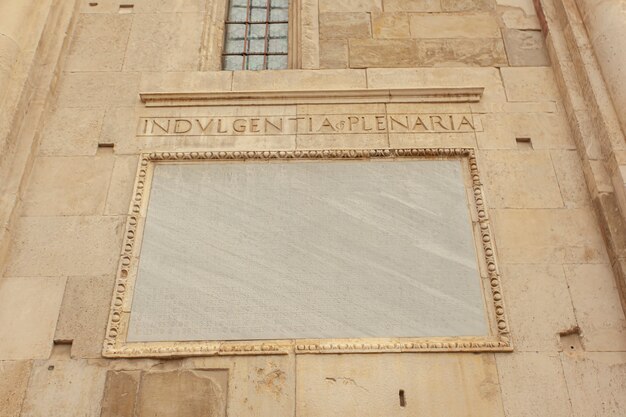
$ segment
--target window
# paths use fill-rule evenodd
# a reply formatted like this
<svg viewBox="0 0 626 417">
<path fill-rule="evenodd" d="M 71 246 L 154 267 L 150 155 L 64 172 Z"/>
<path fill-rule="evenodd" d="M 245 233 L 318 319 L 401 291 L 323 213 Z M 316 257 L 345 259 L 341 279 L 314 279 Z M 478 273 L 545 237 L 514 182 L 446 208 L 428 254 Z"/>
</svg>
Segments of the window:
<svg viewBox="0 0 626 417">
<path fill-rule="evenodd" d="M 222 66 L 224 70 L 250 70 L 285 69 L 289 67 L 289 0 L 230 0 L 228 14 L 225 26 L 225 41 L 222 56 Z"/>
</svg>

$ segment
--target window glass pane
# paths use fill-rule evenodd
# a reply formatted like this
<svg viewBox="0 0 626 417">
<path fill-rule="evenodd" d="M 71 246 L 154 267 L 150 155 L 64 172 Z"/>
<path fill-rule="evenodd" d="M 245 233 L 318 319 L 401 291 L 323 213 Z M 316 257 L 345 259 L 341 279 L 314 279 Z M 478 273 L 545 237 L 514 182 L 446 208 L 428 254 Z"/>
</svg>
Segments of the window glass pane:
<svg viewBox="0 0 626 417">
<path fill-rule="evenodd" d="M 289 0 L 271 0 L 271 8 L 279 8 L 288 9 L 289 5 Z"/>
<path fill-rule="evenodd" d="M 282 69 L 287 69 L 288 67 L 287 55 L 269 55 L 268 58 L 268 64 L 267 69 L 273 70 Z"/>
<path fill-rule="evenodd" d="M 270 11 L 270 21 L 287 21 L 288 19 L 288 9 L 286 8 L 272 8 Z"/>
<path fill-rule="evenodd" d="M 250 53 L 258 53 L 263 54 L 265 51 L 265 40 L 263 39 L 250 39 L 248 42 L 248 48 L 247 52 Z"/>
<path fill-rule="evenodd" d="M 257 8 L 253 7 L 251 11 L 251 21 L 254 22 L 265 22 L 267 19 L 267 9 L 265 8 Z"/>
<path fill-rule="evenodd" d="M 229 40 L 242 40 L 244 39 L 245 29 L 245 25 L 243 24 L 229 24 L 226 29 L 227 33 L 226 34 L 226 39 Z"/>
<path fill-rule="evenodd" d="M 271 38 L 278 38 L 282 37 L 287 38 L 288 32 L 288 24 L 271 24 L 269 33 Z"/>
<path fill-rule="evenodd" d="M 243 6 L 235 6 L 230 8 L 228 20 L 230 21 L 245 22 L 247 17 L 247 9 L 245 5 Z"/>
<path fill-rule="evenodd" d="M 268 52 L 273 53 L 285 53 L 285 55 L 288 51 L 288 43 L 286 38 L 281 38 L 277 39 L 269 39 L 269 43 Z"/>
<path fill-rule="evenodd" d="M 264 56 L 262 55 L 249 55 L 251 56 L 247 56 L 247 68 L 245 69 L 252 70 L 260 70 L 265 69 L 264 66 Z"/>
<path fill-rule="evenodd" d="M 237 55 L 227 55 L 229 56 L 224 56 L 223 63 L 223 69 L 226 70 L 241 70 L 242 68 L 243 60 L 243 56 Z"/>
<path fill-rule="evenodd" d="M 247 52 L 252 53 L 265 53 L 265 46 L 266 24 L 254 24 L 249 26 L 248 43 Z"/>
<path fill-rule="evenodd" d="M 241 53 L 243 50 L 245 29 L 245 25 L 235 24 L 237 25 L 227 25 L 227 30 L 225 42 L 224 53 Z"/>
</svg>

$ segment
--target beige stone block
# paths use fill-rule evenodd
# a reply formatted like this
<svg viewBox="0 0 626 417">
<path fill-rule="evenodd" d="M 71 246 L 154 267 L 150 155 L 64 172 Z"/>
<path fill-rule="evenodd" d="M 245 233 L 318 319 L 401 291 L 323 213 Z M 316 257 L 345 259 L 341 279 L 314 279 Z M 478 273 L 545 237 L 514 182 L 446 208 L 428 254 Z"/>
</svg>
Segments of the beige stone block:
<svg viewBox="0 0 626 417">
<path fill-rule="evenodd" d="M 227 415 L 231 416 L 246 417 L 271 416 L 282 417 L 291 417 L 295 415 L 296 395 L 295 355 L 281 355 L 279 356 L 254 356 L 190 358 L 185 361 L 184 368 L 199 370 L 228 370 L 228 378 Z"/>
<path fill-rule="evenodd" d="M 590 160 L 589 163 L 590 172 L 589 175 L 593 176 L 594 182 L 594 189 L 590 190 L 593 193 L 610 193 L 614 191 L 608 171 L 605 166 L 603 161 L 594 160 Z"/>
<path fill-rule="evenodd" d="M 371 25 L 370 14 L 365 12 L 355 13 L 350 13 L 346 12 L 338 13 L 333 12 L 331 13 L 321 13 L 319 16 L 320 21 L 319 26 L 320 35 L 320 40 L 335 39 L 360 38 L 371 38 Z"/>
<path fill-rule="evenodd" d="M 61 107 L 101 108 L 111 106 L 134 106 L 140 104 L 138 93 L 139 73 L 117 72 L 91 72 L 89 73 L 79 72 L 77 73 L 65 73 L 60 83 L 57 103 Z"/>
<path fill-rule="evenodd" d="M 608 259 L 606 251 L 595 217 L 590 209 L 504 209 L 500 210 L 492 210 L 497 248 L 502 262 L 515 263 L 607 263 Z"/>
<path fill-rule="evenodd" d="M 387 12 L 395 11 L 406 12 L 437 12 L 442 11 L 440 1 L 438 0 L 383 0 L 384 10 Z"/>
<path fill-rule="evenodd" d="M 101 13 L 118 13 L 119 7 L 119 3 L 111 0 L 104 0 L 106 1 L 90 2 L 85 2 L 81 4 L 79 9 L 81 14 L 85 14 L 90 13 L 90 14 Z"/>
<path fill-rule="evenodd" d="M 521 351 L 557 352 L 560 348 L 559 333 L 567 330 L 576 326 L 576 321 L 568 291 L 566 279 L 561 265 L 547 264 L 517 264 L 513 265 L 505 265 L 502 272 L 502 283 L 515 349 Z"/>
<path fill-rule="evenodd" d="M 566 208 L 587 207 L 591 205 L 589 193 L 585 180 L 583 168 L 577 151 L 570 150 L 568 151 L 551 151 L 550 153 L 564 203 Z"/>
<path fill-rule="evenodd" d="M 54 331 L 56 325 L 66 280 L 61 277 L 38 277 L 34 278 L 18 277 L 11 277 L 0 280 L 0 335 L 0 360 L 18 360 L 47 358 L 52 348 Z"/>
<path fill-rule="evenodd" d="M 52 156 L 93 155 L 96 153 L 97 145 L 105 110 L 88 108 L 84 109 L 74 108 L 58 108 L 52 113 L 44 123 L 39 151 L 39 155 Z"/>
<path fill-rule="evenodd" d="M 379 67 L 383 68 L 394 67 L 410 67 L 416 65 L 416 41 L 408 39 L 349 39 L 349 64 L 351 68 L 358 68 Z"/>
<path fill-rule="evenodd" d="M 133 13 L 161 13 L 184 12 L 188 13 L 199 12 L 205 12 L 207 3 L 205 0 L 133 0 L 132 4 L 134 4 Z"/>
<path fill-rule="evenodd" d="M 503 416 L 498 379 L 494 357 L 490 354 L 471 355 L 459 354 L 424 355 L 404 354 L 365 355 L 300 355 L 297 362 L 296 415 L 304 417 L 341 416 L 349 417 L 366 416 L 445 416 L 449 417 L 472 416 Z M 400 403 L 400 390 L 404 392 L 405 403 L 403 408 Z"/>
<path fill-rule="evenodd" d="M 320 52 L 319 60 L 321 69 L 342 69 L 348 67 L 348 41 L 345 39 L 338 39 L 336 40 L 320 40 Z"/>
<path fill-rule="evenodd" d="M 95 215 L 103 212 L 113 168 L 114 158 L 110 156 L 96 156 L 92 157 L 39 157 L 35 159 L 30 181 L 23 198 L 23 216 L 85 215 Z"/>
<path fill-rule="evenodd" d="M 25 395 L 32 365 L 31 361 L 0 361 L 0 417 L 19 417 L 23 400 Z"/>
<path fill-rule="evenodd" d="M 319 34 L 319 0 L 301 0 L 301 5 L 300 44 L 301 69 L 320 69 L 319 59 L 320 55 Z"/>
<path fill-rule="evenodd" d="M 505 9 L 500 12 L 501 19 L 505 26 L 510 29 L 533 30 L 541 30 L 541 23 L 539 23 L 539 18 L 535 15 L 527 16 L 522 10 L 514 9 Z"/>
<path fill-rule="evenodd" d="M 498 69 L 492 68 L 430 68 L 398 69 L 367 69 L 368 88 L 404 88 L 408 85 L 417 88 L 428 88 L 433 86 L 448 87 L 474 87 L 479 86 L 485 88 L 480 104 L 489 103 L 504 103 L 506 99 L 502 83 Z"/>
<path fill-rule="evenodd" d="M 444 133 L 430 134 L 408 133 L 389 133 L 389 144 L 391 148 L 420 148 L 425 147 L 434 148 L 445 147 L 456 148 L 463 147 L 476 148 L 476 141 L 474 133 L 456 133 L 452 134 Z"/>
<path fill-rule="evenodd" d="M 21 417 L 65 417 L 70 416 L 93 417 L 100 417 L 100 404 L 105 383 L 106 370 L 98 366 L 92 366 L 87 361 L 79 360 L 50 360 L 37 362 L 33 368 L 22 412 Z"/>
<path fill-rule="evenodd" d="M 385 39 L 386 38 L 410 38 L 409 14 L 405 13 L 374 13 L 372 16 L 372 25 L 373 37 Z"/>
<path fill-rule="evenodd" d="M 442 10 L 445 12 L 453 12 L 476 11 L 489 11 L 495 9 L 495 0 L 441 0 Z"/>
<path fill-rule="evenodd" d="M 0 100 L 4 99 L 5 92 L 7 91 L 14 65 L 20 51 L 20 46 L 12 39 L 8 37 L 0 35 Z"/>
<path fill-rule="evenodd" d="M 125 107 L 117 107 L 107 109 L 102 124 L 102 128 L 100 134 L 99 142 L 104 143 L 111 143 L 115 145 L 115 153 L 124 153 L 123 149 L 128 147 L 132 144 L 137 128 L 139 115 L 136 112 L 135 108 Z"/>
<path fill-rule="evenodd" d="M 500 69 L 506 92 L 508 101 L 559 101 L 560 97 L 554 76 L 553 71 L 551 67 L 509 67 Z"/>
<path fill-rule="evenodd" d="M 78 21 L 68 53 L 66 64 L 66 70 L 71 71 L 121 71 L 132 22 L 132 15 L 108 14 L 82 14 Z"/>
<path fill-rule="evenodd" d="M 389 104 L 385 103 L 356 103 L 347 105 L 344 103 L 333 103 L 331 104 L 300 104 L 296 106 L 296 111 L 298 116 L 320 115 L 326 116 L 339 115 L 381 115 L 385 114 Z M 409 105 L 414 106 L 414 104 Z"/>
<path fill-rule="evenodd" d="M 391 115 L 396 114 L 412 113 L 413 114 L 463 114 L 472 113 L 471 108 L 469 103 L 392 103 L 383 104 L 387 113 Z M 475 126 L 478 130 L 482 129 L 482 125 L 481 121 L 482 115 L 476 114 L 471 115 Z"/>
<path fill-rule="evenodd" d="M 105 215 L 123 215 L 129 213 L 129 209 L 138 163 L 138 156 L 117 156 L 115 160 L 104 211 Z"/>
<path fill-rule="evenodd" d="M 511 8 L 515 8 L 521 10 L 526 15 L 530 16 L 536 14 L 535 7 L 532 0 L 495 0 L 497 6 L 501 6 Z"/>
<path fill-rule="evenodd" d="M 135 416 L 135 410 L 136 400 L 140 379 L 140 371 L 108 371 L 106 375 L 106 381 L 104 391 L 104 396 L 102 402 L 102 411 L 100 417 L 112 417 Z"/>
<path fill-rule="evenodd" d="M 576 149 L 567 121 L 562 113 L 537 113 L 509 112 L 505 113 L 495 113 L 482 115 L 483 132 L 477 132 L 478 145 L 484 149 L 517 149 L 516 138 L 527 138 L 531 140 L 532 148 L 537 150 L 542 149 L 572 150 Z M 528 110 L 534 110 L 525 104 L 523 107 L 529 107 Z"/>
<path fill-rule="evenodd" d="M 152 13 L 135 15 L 126 53 L 124 69 L 128 71 L 192 71 L 198 69 L 200 57 L 199 53 L 203 29 L 203 15 L 199 13 Z"/>
<path fill-rule="evenodd" d="M 524 67 L 531 66 L 550 66 L 550 61 L 541 31 L 533 30 L 507 29 L 503 31 L 504 41 L 510 66 L 520 66 Z"/>
<path fill-rule="evenodd" d="M 72 358 L 101 358 L 102 347 L 113 289 L 114 278 L 112 275 L 99 277 L 72 277 L 68 278 L 55 335 L 55 340 L 72 341 L 71 354 Z"/>
<path fill-rule="evenodd" d="M 496 354 L 496 360 L 502 394 L 502 400 L 506 416 L 527 417 L 545 416 L 556 417 L 568 417 L 572 415 L 566 383 L 558 354 L 554 353 L 534 352 L 518 352 L 511 354 Z"/>
<path fill-rule="evenodd" d="M 7 276 L 89 276 L 113 274 L 116 269 L 121 246 L 121 240 L 123 217 L 92 217 L 62 216 L 60 217 L 23 217 L 18 221 L 15 234 L 17 237 L 14 243 L 8 260 L 6 272 Z"/>
<path fill-rule="evenodd" d="M 328 0 L 319 0 L 319 8 L 320 14 L 328 12 L 374 12 L 382 10 L 382 0 L 346 0 L 342 1 Z"/>
<path fill-rule="evenodd" d="M 511 9 L 507 8 L 503 10 L 499 7 L 500 16 L 505 26 L 510 29 L 531 30 L 541 30 L 541 25 L 537 16 L 533 14 L 534 15 L 526 15 L 523 10 L 517 9 Z"/>
<path fill-rule="evenodd" d="M 572 405 L 573 415 L 578 416 L 607 416 L 616 417 L 621 416 L 626 408 L 626 352 L 603 352 L 601 353 L 587 353 L 582 357 L 573 356 L 562 354 L 562 363 Z"/>
<path fill-rule="evenodd" d="M 333 69 L 329 70 L 308 71 L 302 70 L 258 71 L 236 71 L 233 75 L 233 91 L 244 91 L 257 90 L 261 91 L 274 90 L 313 90 L 366 88 L 367 84 L 364 70 L 353 70 Z"/>
<path fill-rule="evenodd" d="M 559 208 L 564 207 L 556 175 L 552 163 L 550 153 L 546 151 L 520 151 L 495 150 L 481 152 L 479 160 L 488 206 L 495 208 Z"/>
<path fill-rule="evenodd" d="M 142 378 L 137 401 L 136 414 L 143 417 L 154 416 L 170 417 L 187 416 L 225 416 L 226 391 L 215 377 L 214 372 L 199 370 L 175 370 L 177 371 L 151 372 L 145 373 Z"/>
<path fill-rule="evenodd" d="M 493 103 L 471 103 L 470 108 L 477 113 L 491 113 L 489 112 L 498 113 L 555 113 L 559 112 L 563 109 L 557 106 L 556 102 L 548 101 L 550 102 L 515 102 Z"/>
<path fill-rule="evenodd" d="M 138 138 L 131 142 L 124 144 L 120 151 L 123 153 L 136 153 L 154 151 L 195 151 L 199 149 L 208 150 L 243 150 L 247 151 L 262 150 L 291 150 L 295 149 L 296 143 L 296 135 L 265 136 L 257 135 L 248 135 L 246 136 L 217 136 L 195 137 L 185 137 L 183 143 L 180 137 L 173 136 L 167 137 Z"/>
<path fill-rule="evenodd" d="M 484 67 L 495 66 L 503 66 L 508 65 L 503 40 L 496 38 L 484 38 L 482 39 L 426 39 L 417 41 L 417 51 L 416 66 L 449 66 L 453 67 L 464 66 L 480 66 Z"/>
<path fill-rule="evenodd" d="M 230 71 L 217 71 L 195 72 L 185 71 L 187 72 L 145 72 L 141 74 L 140 89 L 141 92 L 174 92 L 181 91 L 190 92 L 197 91 L 201 92 L 214 91 L 230 91 L 232 86 L 232 81 L 233 73 Z"/>
<path fill-rule="evenodd" d="M 375 148 L 389 148 L 388 134 L 338 134 L 328 135 L 318 134 L 308 135 L 304 135 L 298 135 L 296 139 L 296 149 L 333 149 L 362 148 L 366 149 Z"/>
<path fill-rule="evenodd" d="M 584 346 L 586 351 L 626 351 L 626 321 L 621 305 L 612 270 L 610 265 L 589 265 L 581 264 L 579 265 L 565 265 L 564 268 L 577 320 L 579 325 Z"/>
<path fill-rule="evenodd" d="M 444 15 L 428 14 L 412 14 L 410 17 L 410 29 L 412 38 L 500 38 L 501 34 L 498 24 L 493 15 L 486 13 L 470 14 L 460 15 L 448 14 Z"/>
</svg>

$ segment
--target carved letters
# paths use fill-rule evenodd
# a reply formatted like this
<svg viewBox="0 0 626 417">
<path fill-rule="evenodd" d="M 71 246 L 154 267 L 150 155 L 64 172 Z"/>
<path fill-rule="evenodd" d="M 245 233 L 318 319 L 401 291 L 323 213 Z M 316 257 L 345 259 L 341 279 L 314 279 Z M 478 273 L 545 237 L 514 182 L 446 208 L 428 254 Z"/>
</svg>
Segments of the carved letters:
<svg viewBox="0 0 626 417">
<path fill-rule="evenodd" d="M 137 136 L 203 136 L 226 135 L 271 135 L 294 134 L 334 134 L 379 133 L 457 133 L 478 131 L 482 130 L 472 114 L 419 114 L 410 114 L 324 115 L 288 116 L 224 117 L 214 116 L 180 117 L 175 118 L 163 117 L 140 118 Z"/>
</svg>

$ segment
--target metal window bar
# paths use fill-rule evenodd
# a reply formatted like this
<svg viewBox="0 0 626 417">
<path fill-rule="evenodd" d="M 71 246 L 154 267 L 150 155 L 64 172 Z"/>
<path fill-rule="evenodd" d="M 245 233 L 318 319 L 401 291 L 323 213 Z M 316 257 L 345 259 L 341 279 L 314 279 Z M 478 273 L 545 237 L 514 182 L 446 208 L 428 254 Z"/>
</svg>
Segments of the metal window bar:
<svg viewBox="0 0 626 417">
<path fill-rule="evenodd" d="M 276 13 L 280 17 L 288 17 L 288 0 L 245 0 L 245 18 L 241 19 L 239 11 L 244 7 L 241 0 L 230 0 L 228 18 L 225 23 L 226 27 L 225 43 L 222 58 L 224 69 L 269 69 L 271 63 L 272 69 L 287 68 L 288 64 L 288 20 L 274 17 Z M 262 57 L 262 63 L 251 60 L 251 57 Z M 236 34 L 237 29 L 241 30 L 243 25 L 243 36 Z M 242 57 L 237 61 L 228 59 L 228 57 Z M 281 60 L 272 60 L 272 57 L 285 57 Z M 258 41 L 262 41 L 262 51 L 260 45 Z M 264 26 L 263 30 L 258 26 Z M 272 31 L 276 32 L 274 37 Z M 259 14 L 264 12 L 264 16 Z"/>
</svg>

